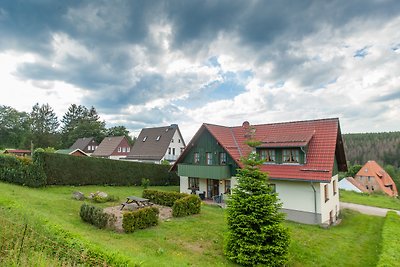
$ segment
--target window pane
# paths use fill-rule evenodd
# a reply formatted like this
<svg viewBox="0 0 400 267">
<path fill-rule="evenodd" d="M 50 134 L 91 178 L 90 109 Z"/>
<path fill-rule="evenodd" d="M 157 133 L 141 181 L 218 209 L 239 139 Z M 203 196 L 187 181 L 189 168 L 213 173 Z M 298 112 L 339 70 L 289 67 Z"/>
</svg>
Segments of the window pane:
<svg viewBox="0 0 400 267">
<path fill-rule="evenodd" d="M 211 152 L 207 152 L 206 155 L 207 165 L 212 165 L 212 153 Z"/>
</svg>

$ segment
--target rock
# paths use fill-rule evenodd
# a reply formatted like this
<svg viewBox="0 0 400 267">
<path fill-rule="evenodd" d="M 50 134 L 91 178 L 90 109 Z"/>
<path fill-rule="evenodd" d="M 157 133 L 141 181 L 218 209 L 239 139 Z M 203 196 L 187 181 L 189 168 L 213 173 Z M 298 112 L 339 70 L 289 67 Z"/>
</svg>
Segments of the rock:
<svg viewBox="0 0 400 267">
<path fill-rule="evenodd" d="M 74 193 L 73 191 L 73 198 L 77 200 L 84 200 L 85 198 L 84 194 L 83 193 L 79 191 L 75 191 Z"/>
<path fill-rule="evenodd" d="M 108 197 L 108 194 L 104 192 L 98 192 L 96 193 L 98 197 L 105 199 L 109 198 Z"/>
</svg>

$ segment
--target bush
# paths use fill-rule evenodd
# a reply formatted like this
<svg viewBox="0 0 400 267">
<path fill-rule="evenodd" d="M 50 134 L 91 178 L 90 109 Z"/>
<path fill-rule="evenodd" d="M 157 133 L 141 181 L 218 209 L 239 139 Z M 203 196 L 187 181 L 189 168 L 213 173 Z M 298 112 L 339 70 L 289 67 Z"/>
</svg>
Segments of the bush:
<svg viewBox="0 0 400 267">
<path fill-rule="evenodd" d="M 111 202 L 115 202 L 119 200 L 119 198 L 118 197 L 113 195 L 109 195 L 105 198 L 98 195 L 95 195 L 92 199 L 93 202 L 100 203 Z"/>
<path fill-rule="evenodd" d="M 115 221 L 115 217 L 112 215 L 102 212 L 104 211 L 100 208 L 83 203 L 81 207 L 80 212 L 80 216 L 84 221 L 94 225 L 99 228 L 104 228 L 108 226 L 111 226 L 114 221 Z"/>
<path fill-rule="evenodd" d="M 147 189 L 150 184 L 150 180 L 145 178 L 142 178 L 141 182 L 141 186 L 145 189 Z"/>
<path fill-rule="evenodd" d="M 124 230 L 124 231 L 128 233 L 133 232 L 138 229 L 144 229 L 153 226 L 158 225 L 158 216 L 159 212 L 158 208 L 154 207 L 146 207 L 135 211 L 129 212 L 124 212 L 123 217 L 122 226 Z"/>
<path fill-rule="evenodd" d="M 181 217 L 190 215 L 195 214 L 199 214 L 201 209 L 201 202 L 200 198 L 196 195 L 189 195 L 180 199 L 176 200 L 172 208 L 172 215 L 175 217 Z"/>
<path fill-rule="evenodd" d="M 53 153 L 37 152 L 33 162 L 42 167 L 47 177 L 47 184 L 52 185 L 119 185 L 123 186 L 136 185 L 140 185 L 142 177 L 148 177 L 152 185 L 179 185 L 179 178 L 175 172 L 169 172 L 169 166 L 166 166 L 157 164 L 105 159 L 101 158 L 87 157 L 79 157 L 68 155 Z"/>
<path fill-rule="evenodd" d="M 24 185 L 32 187 L 40 187 L 46 185 L 46 178 L 45 174 L 41 168 L 37 165 L 32 163 L 32 159 L 25 157 L 17 157 L 10 155 L 0 155 L 0 180 L 16 184 Z"/>
<path fill-rule="evenodd" d="M 175 201 L 184 197 L 188 196 L 189 195 L 185 193 L 173 192 L 166 192 L 154 190 L 144 190 L 143 193 L 143 198 L 149 199 L 150 201 L 151 202 L 160 205 L 172 207 L 174 205 Z"/>
<path fill-rule="evenodd" d="M 400 217 L 397 213 L 393 211 L 389 211 L 386 216 L 386 217 L 382 231 L 382 252 L 379 259 L 377 266 L 379 267 L 388 266 L 397 266 L 400 261 L 400 253 L 399 255 L 400 247 L 400 238 L 399 234 L 400 230 Z"/>
</svg>

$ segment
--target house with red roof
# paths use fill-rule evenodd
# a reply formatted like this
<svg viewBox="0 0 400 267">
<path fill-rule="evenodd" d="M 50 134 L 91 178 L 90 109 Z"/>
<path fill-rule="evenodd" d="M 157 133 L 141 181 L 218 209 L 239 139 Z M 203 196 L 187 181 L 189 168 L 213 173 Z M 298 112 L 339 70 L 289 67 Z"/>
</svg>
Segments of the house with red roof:
<svg viewBox="0 0 400 267">
<path fill-rule="evenodd" d="M 268 174 L 270 184 L 274 188 L 283 204 L 282 212 L 286 213 L 288 220 L 311 224 L 330 224 L 336 221 L 339 211 L 338 171 L 347 171 L 346 160 L 340 128 L 339 118 L 252 125 L 245 121 L 241 126 L 229 127 L 204 123 L 197 132 L 172 168 L 177 171 L 180 178 L 180 191 L 188 193 L 195 191 L 203 197 L 211 199 L 229 194 L 236 183 L 236 169 L 243 167 L 240 159 L 253 151 L 266 161 L 260 166 L 260 170 Z M 256 140 L 262 142 L 254 151 L 246 144 L 246 140 Z"/>
<path fill-rule="evenodd" d="M 109 137 L 105 137 L 94 152 L 90 155 L 93 157 L 99 157 L 113 159 L 117 160 L 126 158 L 126 157 L 129 153 L 131 149 L 131 147 L 129 143 L 127 138 L 124 136 L 113 136 Z"/>
<path fill-rule="evenodd" d="M 355 176 L 355 180 L 361 184 L 367 189 L 369 193 L 382 192 L 392 197 L 397 197 L 398 193 L 397 188 L 394 182 L 390 176 L 379 164 L 372 160 L 370 160 L 363 166 Z"/>
</svg>

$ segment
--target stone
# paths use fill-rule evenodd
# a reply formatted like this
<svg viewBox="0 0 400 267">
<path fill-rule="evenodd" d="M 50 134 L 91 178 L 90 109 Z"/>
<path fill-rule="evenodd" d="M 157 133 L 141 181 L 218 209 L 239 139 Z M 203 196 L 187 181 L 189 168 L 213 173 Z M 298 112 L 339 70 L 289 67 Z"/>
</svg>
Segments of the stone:
<svg viewBox="0 0 400 267">
<path fill-rule="evenodd" d="M 96 192 L 97 196 L 103 199 L 104 199 L 108 198 L 108 194 L 104 192 Z"/>
<path fill-rule="evenodd" d="M 77 200 L 84 200 L 85 198 L 84 194 L 83 193 L 79 191 L 75 191 L 74 193 L 73 191 L 73 198 Z"/>
</svg>

